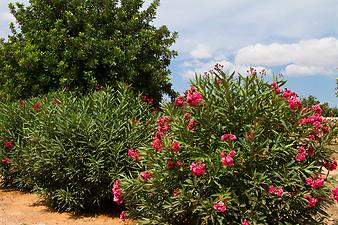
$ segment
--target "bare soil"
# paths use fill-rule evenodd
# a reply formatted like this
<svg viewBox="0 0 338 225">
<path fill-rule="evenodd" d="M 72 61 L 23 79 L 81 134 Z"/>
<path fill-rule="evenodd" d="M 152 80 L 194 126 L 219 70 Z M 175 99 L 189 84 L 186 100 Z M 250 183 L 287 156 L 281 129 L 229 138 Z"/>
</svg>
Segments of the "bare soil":
<svg viewBox="0 0 338 225">
<path fill-rule="evenodd" d="M 52 212 L 45 206 L 40 202 L 38 202 L 38 198 L 35 194 L 29 193 L 24 193 L 17 191 L 13 191 L 0 189 L 0 225 L 114 225 L 129 224 L 127 223 L 122 223 L 118 217 L 118 213 L 96 215 L 92 214 L 80 215 L 76 215 L 69 213 L 64 213 Z"/>
</svg>

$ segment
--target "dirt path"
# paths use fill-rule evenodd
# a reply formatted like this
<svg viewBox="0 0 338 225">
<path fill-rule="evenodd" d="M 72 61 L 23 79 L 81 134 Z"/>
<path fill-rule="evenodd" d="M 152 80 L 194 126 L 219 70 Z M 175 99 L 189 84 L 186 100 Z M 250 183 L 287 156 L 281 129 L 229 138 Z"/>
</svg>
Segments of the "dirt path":
<svg viewBox="0 0 338 225">
<path fill-rule="evenodd" d="M 37 203 L 37 197 L 35 194 L 23 193 L 16 191 L 7 191 L 0 189 L 0 225 L 119 225 L 123 224 L 119 219 L 117 214 L 114 219 L 112 215 L 101 215 L 97 216 L 93 215 L 87 216 L 75 216 L 69 213 L 61 213 L 53 212 L 49 211 L 46 207 L 41 204 Z"/>
</svg>

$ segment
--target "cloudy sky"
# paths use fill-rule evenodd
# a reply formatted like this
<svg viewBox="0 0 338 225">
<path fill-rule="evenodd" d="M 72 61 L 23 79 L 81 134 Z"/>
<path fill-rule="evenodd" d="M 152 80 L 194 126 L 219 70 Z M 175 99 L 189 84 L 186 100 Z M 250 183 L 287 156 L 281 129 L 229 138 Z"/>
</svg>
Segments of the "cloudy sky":
<svg viewBox="0 0 338 225">
<path fill-rule="evenodd" d="M 215 63 L 220 62 L 228 69 L 235 69 L 239 71 L 245 71 L 248 66 L 263 67 L 276 74 L 283 73 L 284 77 L 288 80 L 287 87 L 295 91 L 301 96 L 315 95 L 323 102 L 328 102 L 334 106 L 338 106 L 338 100 L 335 96 L 335 79 L 338 75 L 338 0 L 262 0 L 258 1 L 248 0 L 162 0 L 155 23 L 157 25 L 167 25 L 170 29 L 180 34 L 173 48 L 179 52 L 179 56 L 173 60 L 171 65 L 173 85 L 176 90 L 182 91 L 188 87 L 188 83 L 195 73 L 202 73 L 212 68 Z M 0 0 L 0 36 L 5 37 L 9 34 L 8 23 L 11 17 L 6 6 L 10 0 Z M 21 2 L 29 2 L 26 0 L 21 0 Z"/>
</svg>

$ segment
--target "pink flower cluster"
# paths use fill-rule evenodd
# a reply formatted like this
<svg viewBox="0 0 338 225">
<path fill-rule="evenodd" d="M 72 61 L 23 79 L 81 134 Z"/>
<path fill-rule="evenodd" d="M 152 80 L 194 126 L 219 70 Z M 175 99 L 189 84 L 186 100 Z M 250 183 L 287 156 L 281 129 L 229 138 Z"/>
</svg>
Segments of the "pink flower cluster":
<svg viewBox="0 0 338 225">
<path fill-rule="evenodd" d="M 11 141 L 7 141 L 4 143 L 4 147 L 8 149 L 13 147 L 13 143 Z"/>
<path fill-rule="evenodd" d="M 187 128 L 190 130 L 192 130 L 196 127 L 197 123 L 197 121 L 193 119 L 191 119 L 188 124 Z"/>
<path fill-rule="evenodd" d="M 174 153 L 178 153 L 180 151 L 181 147 L 180 142 L 176 141 L 175 140 L 172 144 L 171 149 Z"/>
<path fill-rule="evenodd" d="M 220 154 L 221 156 L 221 161 L 224 166 L 233 166 L 234 164 L 233 156 L 237 153 L 236 152 L 235 150 L 231 150 L 229 154 L 227 155 L 226 156 L 223 150 Z"/>
<path fill-rule="evenodd" d="M 228 207 L 222 200 L 215 202 L 213 206 L 214 210 L 220 213 L 225 213 L 227 211 Z"/>
<path fill-rule="evenodd" d="M 237 139 L 236 135 L 229 133 L 231 134 L 223 134 L 220 139 L 222 140 L 220 141 L 229 141 L 227 140 L 233 141 L 237 140 Z"/>
<path fill-rule="evenodd" d="M 304 147 L 302 146 L 301 145 L 298 149 L 298 152 L 296 156 L 295 155 L 295 160 L 298 161 L 304 161 L 306 159 L 307 153 Z"/>
<path fill-rule="evenodd" d="M 321 188 L 324 184 L 324 179 L 319 175 L 315 181 L 312 177 L 310 177 L 306 179 L 306 183 L 312 188 Z"/>
<path fill-rule="evenodd" d="M 335 199 L 338 203 L 338 187 L 332 190 L 332 196 L 331 194 L 332 199 Z"/>
<path fill-rule="evenodd" d="M 318 114 L 314 115 L 307 117 L 301 119 L 299 123 L 301 124 L 299 125 L 313 124 L 314 127 L 319 127 L 320 125 L 324 120 L 324 118 Z"/>
<path fill-rule="evenodd" d="M 276 188 L 272 185 L 270 185 L 269 188 L 269 193 L 271 194 L 275 194 L 275 192 L 278 197 L 282 197 L 284 193 L 284 192 L 283 188 L 279 187 Z"/>
<path fill-rule="evenodd" d="M 306 195 L 303 197 L 307 199 L 308 206 L 306 207 L 314 207 L 316 205 L 317 201 L 317 199 L 312 197 L 311 195 Z"/>
<path fill-rule="evenodd" d="M 113 185 L 112 192 L 114 197 L 113 201 L 119 205 L 121 205 L 123 202 L 122 191 L 120 187 L 121 180 L 116 180 Z"/>
<path fill-rule="evenodd" d="M 199 161 L 198 163 L 192 162 L 190 166 L 190 170 L 194 176 L 200 176 L 205 174 L 206 172 L 206 166 L 203 162 Z"/>
<path fill-rule="evenodd" d="M 250 225 L 247 219 L 243 219 L 242 224 L 243 225 Z"/>
<path fill-rule="evenodd" d="M 167 160 L 167 169 L 169 169 L 169 170 L 173 169 L 177 166 L 181 166 L 182 164 L 182 162 L 178 160 L 177 162 L 176 160 L 176 164 L 172 159 L 168 159 L 170 160 Z"/>
<path fill-rule="evenodd" d="M 143 99 L 146 103 L 147 102 L 148 105 L 152 105 L 153 103 L 153 101 L 154 99 L 150 97 L 144 96 L 143 95 Z"/>
<path fill-rule="evenodd" d="M 170 129 L 170 125 L 169 124 L 171 120 L 171 117 L 169 116 L 165 117 L 158 118 L 157 122 L 158 124 L 158 128 L 157 133 L 156 133 L 151 145 L 157 151 L 161 151 L 163 148 L 162 144 L 162 139 L 165 133 Z"/>
<path fill-rule="evenodd" d="M 126 217 L 129 215 L 124 211 L 122 211 L 119 216 L 119 217 L 122 222 L 126 222 Z"/>
<path fill-rule="evenodd" d="M 151 179 L 153 175 L 150 171 L 143 171 L 141 172 L 140 173 L 141 178 L 142 177 L 144 181 L 147 181 Z"/>
<path fill-rule="evenodd" d="M 279 87 L 277 82 L 272 82 L 272 84 L 271 84 L 274 89 L 276 94 L 279 94 L 281 91 Z"/>
<path fill-rule="evenodd" d="M 300 110 L 302 106 L 302 104 L 300 100 L 293 96 L 288 100 L 290 110 L 291 109 L 295 109 Z"/>
<path fill-rule="evenodd" d="M 11 160 L 7 157 L 4 157 L 1 161 L 1 163 L 5 165 L 9 164 Z"/>
<path fill-rule="evenodd" d="M 134 159 L 138 162 L 140 162 L 141 158 L 140 160 L 140 154 L 137 150 L 136 148 L 132 148 L 128 150 L 128 156 L 132 157 Z"/>
<path fill-rule="evenodd" d="M 282 96 L 283 98 L 288 99 L 292 97 L 297 97 L 297 94 L 294 92 L 293 92 L 290 90 L 286 88 L 285 89 L 282 94 Z"/>
<path fill-rule="evenodd" d="M 323 164 L 326 169 L 330 171 L 332 171 L 336 169 L 337 167 L 337 162 L 334 158 L 331 162 L 324 162 Z"/>
<path fill-rule="evenodd" d="M 185 91 L 185 97 L 180 96 L 175 99 L 174 105 L 178 107 L 180 107 L 184 106 L 184 100 L 186 100 L 186 103 L 190 106 L 195 106 L 199 104 L 202 100 L 203 99 L 201 94 L 198 92 L 196 92 L 196 88 L 197 87 L 191 86 L 189 90 Z"/>
</svg>

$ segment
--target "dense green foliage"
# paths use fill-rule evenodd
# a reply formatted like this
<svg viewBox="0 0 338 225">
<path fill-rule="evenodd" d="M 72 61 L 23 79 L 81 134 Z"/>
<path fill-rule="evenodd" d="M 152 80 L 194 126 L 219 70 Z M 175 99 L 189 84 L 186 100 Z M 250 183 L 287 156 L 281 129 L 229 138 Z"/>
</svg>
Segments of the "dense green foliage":
<svg viewBox="0 0 338 225">
<path fill-rule="evenodd" d="M 264 82 L 253 69 L 248 77 L 234 74 L 226 74 L 220 70 L 220 66 L 216 66 L 215 71 L 204 77 L 198 76 L 191 89 L 185 92 L 185 96 L 177 98 L 175 104 L 169 104 L 164 107 L 163 116 L 158 119 L 158 129 L 153 134 L 153 138 L 146 147 L 139 148 L 142 159 L 140 163 L 141 170 L 135 174 L 136 179 L 124 178 L 115 182 L 113 190 L 115 202 L 125 203 L 126 213 L 121 214 L 122 219 L 127 215 L 131 218 L 140 220 L 141 224 L 194 224 L 319 224 L 326 215 L 324 210 L 334 201 L 330 198 L 332 187 L 332 179 L 327 177 L 323 165 L 331 170 L 336 166 L 335 162 L 330 159 L 332 152 L 327 146 L 338 131 L 323 119 L 320 107 L 303 108 L 295 93 L 288 90 L 281 92 L 280 86 L 284 85 L 285 81 L 276 81 L 272 85 Z"/>
<path fill-rule="evenodd" d="M 62 88 L 68 90 L 77 90 L 83 93 L 92 89 L 97 85 L 106 85 L 115 86 L 118 81 L 126 81 L 138 90 L 155 99 L 155 103 L 161 100 L 162 94 L 166 93 L 171 96 L 175 94 L 171 88 L 168 66 L 176 52 L 169 49 L 176 39 L 176 33 L 171 33 L 166 26 L 156 27 L 151 24 L 156 14 L 156 10 L 159 4 L 159 0 L 155 0 L 143 11 L 144 0 L 52 0 L 30 0 L 30 5 L 26 6 L 20 3 L 10 5 L 10 10 L 16 20 L 16 25 L 11 25 L 12 32 L 7 41 L 0 42 L 0 98 L 26 98 Z"/>
<path fill-rule="evenodd" d="M 111 185 L 118 175 L 128 174 L 130 170 L 135 170 L 137 166 L 128 155 L 128 149 L 140 145 L 149 139 L 152 125 L 153 112 L 140 96 L 135 96 L 131 89 L 122 84 L 118 89 L 113 90 L 109 89 L 88 94 L 80 97 L 70 93 L 54 92 L 40 98 L 32 98 L 12 104 L 0 104 L 1 126 L 12 130 L 11 140 L 14 145 L 7 153 L 0 155 L 0 159 L 7 156 L 11 160 L 9 164 L 0 165 L 6 173 L 1 174 L 5 177 L 3 185 L 13 185 L 22 189 L 38 191 L 44 198 L 49 206 L 58 210 L 70 210 L 75 211 L 83 209 L 100 209 L 108 202 L 111 206 Z M 7 134 L 3 133 L 3 138 L 9 138 Z"/>
</svg>

